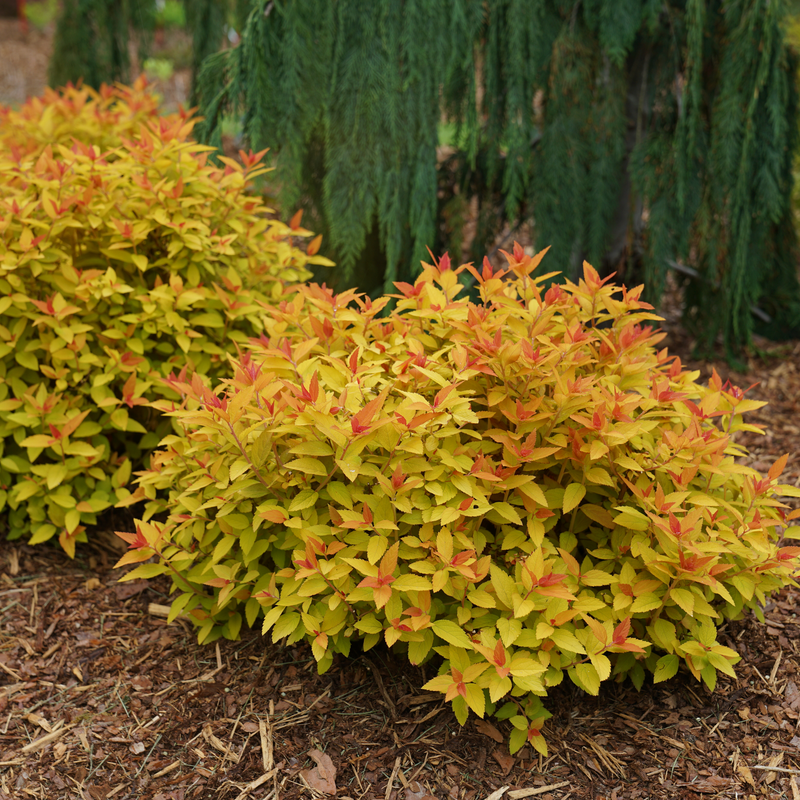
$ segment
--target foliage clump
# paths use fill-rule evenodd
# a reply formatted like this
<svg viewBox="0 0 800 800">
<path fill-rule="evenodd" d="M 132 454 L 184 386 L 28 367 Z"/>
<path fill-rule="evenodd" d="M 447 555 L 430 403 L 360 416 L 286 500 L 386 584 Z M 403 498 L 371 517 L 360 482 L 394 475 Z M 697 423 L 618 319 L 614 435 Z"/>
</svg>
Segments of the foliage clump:
<svg viewBox="0 0 800 800">
<path fill-rule="evenodd" d="M 264 318 L 264 330 L 214 391 L 188 376 L 171 384 L 192 407 L 172 411 L 185 433 L 168 437 L 136 491 L 152 499 L 119 564 L 142 563 L 125 578 L 170 574 L 177 592 L 170 618 L 185 613 L 198 624 L 201 641 L 238 637 L 242 624 L 260 625 L 275 640 L 308 641 L 321 671 L 359 639 L 366 650 L 383 641 L 417 665 L 438 654 L 442 666 L 425 688 L 443 692 L 462 724 L 471 713 L 510 718 L 512 751 L 528 742 L 544 753 L 542 698 L 565 677 L 593 695 L 604 680 L 664 681 L 683 664 L 713 690 L 718 672 L 732 674 L 737 654 L 717 641 L 717 625 L 763 603 L 766 594 L 792 581 L 800 548 L 779 546 L 779 526 L 788 517 L 777 496 L 799 490 L 777 484 L 785 457 L 765 477 L 737 462 L 736 431 L 758 430 L 741 416 L 760 405 L 714 375 L 707 388 L 656 344 L 663 337 L 647 324 L 657 319 L 636 290 L 610 286 L 586 263 L 581 281 L 543 287 L 551 275 L 533 276 L 539 261 L 515 247 L 507 270 L 451 268 L 447 257 L 425 269 L 414 284 L 399 283 L 395 311 L 383 316 L 391 296 L 372 301 L 352 290 L 339 295 L 313 284 L 275 305 Z M 462 270 L 471 271 L 481 294 L 476 303 L 460 296 Z M 166 522 L 153 522 L 158 490 L 169 491 Z"/>
<path fill-rule="evenodd" d="M 160 119 L 169 125 L 188 118 L 185 112 L 159 117 L 159 97 L 148 89 L 147 80 L 141 76 L 132 86 L 104 84 L 97 90 L 85 85 L 77 86 L 71 85 L 58 89 L 45 88 L 43 96 L 30 98 L 21 108 L 0 105 L 0 147 L 10 152 L 14 160 L 20 160 L 24 155 L 37 156 L 48 146 L 64 145 L 69 148 L 73 146 L 75 140 L 98 147 L 103 153 L 122 144 L 123 139 L 137 136 L 142 125 Z"/>
<path fill-rule="evenodd" d="M 131 471 L 170 428 L 148 404 L 156 398 L 179 398 L 162 379 L 186 367 L 216 380 L 226 373 L 227 355 L 261 330 L 260 303 L 280 299 L 289 285 L 307 277 L 306 262 L 317 260 L 292 244 L 292 236 L 309 234 L 270 218 L 261 198 L 247 193 L 248 182 L 263 172 L 259 155 L 242 154 L 243 165 L 223 157 L 219 166 L 208 160 L 210 148 L 190 140 L 194 120 L 181 116 L 157 117 L 155 101 L 139 82 L 134 88 L 69 89 L 32 100 L 18 111 L 0 109 L 0 512 L 6 507 L 9 536 L 16 538 L 31 531 L 33 544 L 56 536 L 70 555 L 98 512 L 126 498 Z"/>
</svg>

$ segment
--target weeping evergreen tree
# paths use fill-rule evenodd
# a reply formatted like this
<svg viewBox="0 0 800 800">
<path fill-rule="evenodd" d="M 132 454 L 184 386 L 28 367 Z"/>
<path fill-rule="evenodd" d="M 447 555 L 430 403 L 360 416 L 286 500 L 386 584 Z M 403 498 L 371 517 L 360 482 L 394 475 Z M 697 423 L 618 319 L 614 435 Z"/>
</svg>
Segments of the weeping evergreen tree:
<svg viewBox="0 0 800 800">
<path fill-rule="evenodd" d="M 441 230 L 442 169 L 457 162 L 455 195 L 478 194 L 480 227 L 475 252 L 479 253 L 498 229 L 531 221 L 539 246 L 553 245 L 546 265 L 572 275 L 585 257 L 630 284 L 644 280 L 651 299 L 658 301 L 668 269 L 676 269 L 687 284 L 687 319 L 707 344 L 721 335 L 731 353 L 749 341 L 756 321 L 773 338 L 800 333 L 800 296 L 790 201 L 792 156 L 797 130 L 796 59 L 784 40 L 786 0 L 362 0 L 252 0 L 239 45 L 206 58 L 197 85 L 207 140 L 218 143 L 225 114 L 242 114 L 245 134 L 254 147 L 272 146 L 277 153 L 278 180 L 286 207 L 305 204 L 314 212 L 340 267 L 339 279 L 369 290 L 413 274 Z M 456 125 L 456 152 L 446 161 L 436 155 L 443 118 Z M 365 251 L 372 262 L 372 274 L 363 268 Z M 379 263 L 373 258 L 376 243 L 383 255 Z"/>
<path fill-rule="evenodd" d="M 76 83 L 80 80 L 96 89 L 103 82 L 130 81 L 130 60 L 128 47 L 131 31 L 136 35 L 141 61 L 148 48 L 155 23 L 155 0 L 63 0 L 56 27 L 53 54 L 49 65 L 48 78 L 50 86 L 60 86 L 70 82 Z"/>
</svg>

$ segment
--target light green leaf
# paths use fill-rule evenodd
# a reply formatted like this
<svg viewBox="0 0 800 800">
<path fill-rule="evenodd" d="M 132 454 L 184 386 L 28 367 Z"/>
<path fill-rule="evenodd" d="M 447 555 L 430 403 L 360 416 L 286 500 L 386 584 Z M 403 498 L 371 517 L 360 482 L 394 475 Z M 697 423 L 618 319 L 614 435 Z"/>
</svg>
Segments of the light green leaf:
<svg viewBox="0 0 800 800">
<path fill-rule="evenodd" d="M 467 649 L 472 649 L 472 645 L 466 634 L 461 627 L 451 620 L 444 619 L 433 622 L 432 627 L 435 634 L 448 643 Z"/>
<path fill-rule="evenodd" d="M 522 622 L 518 619 L 510 619 L 502 617 L 497 620 L 496 626 L 504 645 L 509 648 L 516 640 L 519 636 L 522 630 Z"/>
<path fill-rule="evenodd" d="M 311 507 L 316 503 L 318 497 L 318 493 L 312 490 L 307 489 L 300 492 L 292 501 L 289 507 L 289 513 L 293 514 Z"/>
<path fill-rule="evenodd" d="M 327 475 L 327 471 L 325 467 L 321 462 L 314 458 L 308 457 L 301 457 L 303 458 L 294 459 L 286 464 L 285 467 L 288 470 L 295 470 L 303 473 L 323 476 Z"/>
<path fill-rule="evenodd" d="M 576 483 L 571 483 L 566 489 L 564 495 L 562 507 L 564 513 L 568 513 L 577 507 L 586 494 L 586 489 L 584 485 Z"/>
</svg>

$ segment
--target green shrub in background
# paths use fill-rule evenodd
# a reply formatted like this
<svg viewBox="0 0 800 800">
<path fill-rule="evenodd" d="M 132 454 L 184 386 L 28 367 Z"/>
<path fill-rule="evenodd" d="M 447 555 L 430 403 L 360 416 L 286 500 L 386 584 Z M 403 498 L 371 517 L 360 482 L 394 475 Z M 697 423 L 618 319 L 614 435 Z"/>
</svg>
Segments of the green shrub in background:
<svg viewBox="0 0 800 800">
<path fill-rule="evenodd" d="M 148 403 L 157 398 L 179 398 L 161 379 L 186 367 L 216 381 L 227 371 L 227 356 L 261 330 L 261 303 L 281 299 L 290 285 L 307 277 L 305 264 L 317 260 L 294 247 L 290 237 L 309 233 L 269 218 L 262 200 L 247 193 L 248 181 L 261 174 L 260 155 L 242 154 L 244 166 L 223 157 L 221 167 L 208 162 L 209 149 L 189 139 L 194 120 L 156 117 L 155 102 L 140 84 L 132 89 L 64 90 L 30 102 L 18 112 L 0 110 L 0 500 L 9 536 L 39 543 L 56 536 L 70 555 L 100 511 L 128 497 L 129 476 L 170 427 Z"/>
</svg>

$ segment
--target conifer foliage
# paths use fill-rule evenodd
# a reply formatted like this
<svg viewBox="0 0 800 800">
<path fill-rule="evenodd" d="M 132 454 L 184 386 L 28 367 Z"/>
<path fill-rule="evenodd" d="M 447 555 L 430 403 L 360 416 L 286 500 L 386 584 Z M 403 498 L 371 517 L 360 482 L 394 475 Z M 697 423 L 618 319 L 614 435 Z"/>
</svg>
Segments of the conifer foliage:
<svg viewBox="0 0 800 800">
<path fill-rule="evenodd" d="M 97 89 L 101 84 L 117 81 L 127 82 L 130 77 L 130 59 L 128 45 L 131 32 L 135 33 L 141 57 L 146 51 L 155 25 L 156 0 L 64 0 L 57 24 L 53 54 L 49 66 L 48 80 L 52 87 L 81 81 Z"/>
<path fill-rule="evenodd" d="M 692 276 L 687 294 L 689 318 L 708 343 L 721 333 L 731 352 L 751 338 L 755 304 L 773 336 L 790 334 L 800 315 L 800 294 L 793 261 L 795 240 L 790 218 L 791 160 L 796 135 L 795 58 L 784 41 L 785 1 L 649 0 L 406 0 L 253 0 L 239 45 L 208 58 L 197 83 L 209 141 L 219 141 L 221 120 L 227 111 L 244 111 L 245 132 L 254 145 L 276 147 L 285 203 L 310 202 L 322 216 L 337 260 L 351 276 L 371 231 L 377 230 L 387 266 L 365 290 L 415 271 L 425 247 L 435 243 L 437 228 L 437 147 L 443 111 L 459 128 L 458 143 L 467 166 L 462 191 L 475 184 L 475 172 L 482 169 L 483 204 L 499 192 L 504 199 L 500 223 L 533 219 L 539 246 L 552 245 L 553 262 L 572 275 L 585 257 L 633 284 L 644 278 L 652 299 L 657 299 L 668 269 L 677 265 Z"/>
</svg>

